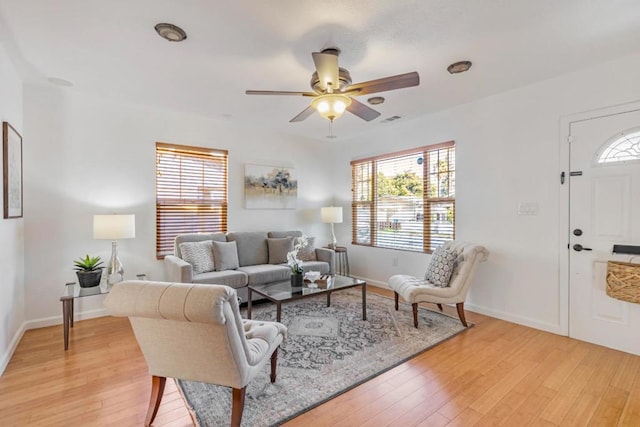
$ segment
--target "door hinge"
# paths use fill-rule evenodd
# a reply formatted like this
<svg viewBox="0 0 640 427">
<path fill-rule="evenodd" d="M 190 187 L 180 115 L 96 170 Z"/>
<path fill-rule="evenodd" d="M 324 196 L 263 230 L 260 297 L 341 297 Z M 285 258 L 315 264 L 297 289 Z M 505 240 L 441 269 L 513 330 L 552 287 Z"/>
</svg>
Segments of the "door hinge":
<svg viewBox="0 0 640 427">
<path fill-rule="evenodd" d="M 573 137 L 572 135 L 568 135 L 567 138 L 567 142 L 571 143 L 572 141 L 573 143 Z"/>
</svg>

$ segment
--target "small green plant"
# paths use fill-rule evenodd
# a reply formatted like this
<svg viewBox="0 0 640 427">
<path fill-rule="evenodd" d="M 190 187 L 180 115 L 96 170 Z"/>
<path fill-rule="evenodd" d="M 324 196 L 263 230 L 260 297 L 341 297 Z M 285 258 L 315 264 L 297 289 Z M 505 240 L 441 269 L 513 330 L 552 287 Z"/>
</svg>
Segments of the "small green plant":
<svg viewBox="0 0 640 427">
<path fill-rule="evenodd" d="M 102 267 L 102 262 L 100 256 L 92 257 L 87 254 L 84 258 L 80 257 L 79 260 L 74 261 L 74 266 L 75 264 L 74 270 L 79 271 L 88 272 L 100 270 Z"/>
</svg>

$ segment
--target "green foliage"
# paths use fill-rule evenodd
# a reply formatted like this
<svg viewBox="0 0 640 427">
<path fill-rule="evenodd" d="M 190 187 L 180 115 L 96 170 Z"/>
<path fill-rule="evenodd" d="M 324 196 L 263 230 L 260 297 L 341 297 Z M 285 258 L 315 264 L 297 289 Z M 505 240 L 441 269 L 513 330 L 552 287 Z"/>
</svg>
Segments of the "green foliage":
<svg viewBox="0 0 640 427">
<path fill-rule="evenodd" d="M 91 257 L 87 254 L 84 258 L 80 257 L 79 260 L 74 261 L 74 266 L 75 264 L 74 270 L 79 271 L 83 271 L 87 272 L 99 270 L 102 266 L 102 262 L 100 256 Z"/>
<path fill-rule="evenodd" d="M 415 172 L 405 171 L 405 172 L 389 177 L 380 172 L 378 173 L 377 180 L 377 191 L 380 196 L 405 196 L 422 197 L 423 180 Z"/>
</svg>

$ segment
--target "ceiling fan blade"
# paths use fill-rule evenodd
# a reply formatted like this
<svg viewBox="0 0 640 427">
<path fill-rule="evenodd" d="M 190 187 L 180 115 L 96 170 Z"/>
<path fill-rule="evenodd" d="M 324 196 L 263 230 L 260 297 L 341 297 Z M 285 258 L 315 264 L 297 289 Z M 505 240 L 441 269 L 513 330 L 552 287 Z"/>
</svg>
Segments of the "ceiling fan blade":
<svg viewBox="0 0 640 427">
<path fill-rule="evenodd" d="M 322 90 L 326 92 L 338 91 L 339 87 L 339 79 L 338 58 L 337 54 L 332 53 L 314 52 L 311 54 L 317 71 L 318 77 L 320 81 L 319 85 Z M 333 89 L 331 91 L 327 90 L 329 86 Z"/>
<path fill-rule="evenodd" d="M 409 87 L 420 85 L 419 74 L 416 72 L 407 73 L 355 84 L 348 87 L 346 93 L 353 93 L 353 95 L 362 95 L 386 91 Z"/>
<path fill-rule="evenodd" d="M 248 95 L 282 95 L 305 96 L 311 96 L 309 97 L 317 96 L 317 93 L 311 92 L 286 91 L 274 91 L 254 90 L 247 90 L 244 92 Z"/>
<path fill-rule="evenodd" d="M 315 112 L 315 110 L 311 105 L 290 120 L 290 122 L 299 122 L 304 120 Z"/>
<path fill-rule="evenodd" d="M 347 110 L 353 114 L 361 118 L 366 121 L 370 121 L 373 120 L 381 115 L 381 113 L 373 109 L 353 98 L 352 97 L 352 101 Z"/>
</svg>

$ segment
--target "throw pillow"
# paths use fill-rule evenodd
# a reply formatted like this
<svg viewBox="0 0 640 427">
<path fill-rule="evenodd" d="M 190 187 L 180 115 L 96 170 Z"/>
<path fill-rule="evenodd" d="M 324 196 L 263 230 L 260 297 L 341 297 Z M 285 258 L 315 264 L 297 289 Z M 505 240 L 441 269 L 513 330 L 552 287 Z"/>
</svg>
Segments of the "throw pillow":
<svg viewBox="0 0 640 427">
<path fill-rule="evenodd" d="M 287 262 L 287 253 L 293 250 L 293 237 L 285 237 L 283 238 L 268 238 L 267 240 L 269 255 L 269 264 L 282 264 Z"/>
<path fill-rule="evenodd" d="M 233 270 L 239 268 L 239 261 L 236 242 L 235 241 L 229 242 L 221 242 L 213 241 L 213 255 L 216 269 L 216 271 Z"/>
<path fill-rule="evenodd" d="M 195 242 L 184 242 L 179 244 L 180 251 L 182 256 L 182 259 L 192 265 L 193 273 L 198 274 L 206 272 L 214 271 L 215 266 L 214 262 L 212 242 L 210 239 L 205 241 Z"/>
<path fill-rule="evenodd" d="M 314 237 L 307 237 L 307 244 L 298 251 L 298 258 L 302 261 L 317 261 L 314 243 L 315 239 Z M 297 244 L 297 238 L 295 242 Z"/>
<path fill-rule="evenodd" d="M 446 249 L 441 246 L 436 249 L 432 255 L 431 260 L 424 279 L 436 286 L 441 287 L 448 287 L 450 279 L 455 266 L 455 262 L 457 258 L 457 252 L 452 249 Z"/>
</svg>

